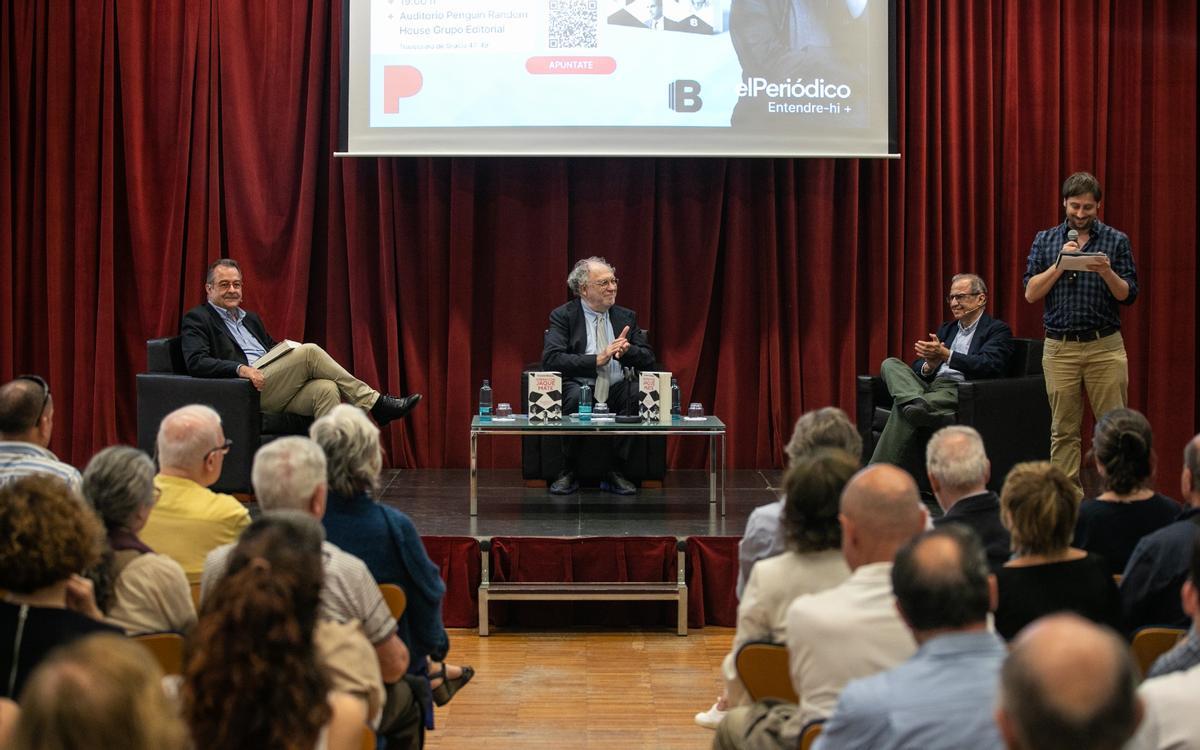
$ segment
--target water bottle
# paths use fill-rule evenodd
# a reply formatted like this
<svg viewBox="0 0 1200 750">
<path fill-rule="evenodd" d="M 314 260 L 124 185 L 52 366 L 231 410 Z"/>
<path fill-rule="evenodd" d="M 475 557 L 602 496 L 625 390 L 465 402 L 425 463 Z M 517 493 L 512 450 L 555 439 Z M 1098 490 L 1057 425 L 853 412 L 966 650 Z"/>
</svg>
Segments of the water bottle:
<svg viewBox="0 0 1200 750">
<path fill-rule="evenodd" d="M 579 398 L 579 407 L 578 409 L 580 421 L 588 422 L 591 418 L 593 402 L 592 395 L 592 388 L 585 383 L 580 389 Z"/>
<path fill-rule="evenodd" d="M 680 390 L 676 378 L 672 377 L 671 380 L 671 417 L 673 421 L 681 420 L 681 399 Z"/>
<path fill-rule="evenodd" d="M 481 422 L 491 422 L 493 396 L 489 380 L 485 379 L 479 393 L 479 413 Z"/>
</svg>

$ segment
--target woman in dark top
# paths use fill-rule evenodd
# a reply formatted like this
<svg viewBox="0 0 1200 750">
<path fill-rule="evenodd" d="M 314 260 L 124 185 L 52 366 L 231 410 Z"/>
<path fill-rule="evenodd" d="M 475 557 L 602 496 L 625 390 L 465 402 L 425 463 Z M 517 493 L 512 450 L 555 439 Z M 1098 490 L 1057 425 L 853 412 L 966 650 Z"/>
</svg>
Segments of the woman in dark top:
<svg viewBox="0 0 1200 750">
<path fill-rule="evenodd" d="M 91 582 L 78 574 L 99 560 L 104 532 L 98 520 L 66 484 L 54 477 L 35 475 L 12 482 L 0 489 L 0 588 L 8 591 L 5 601 L 0 602 L 0 696 L 17 700 L 30 673 L 52 649 L 95 632 L 122 632 L 102 622 L 103 616 L 95 601 Z"/>
<path fill-rule="evenodd" d="M 1152 447 L 1152 433 L 1149 423 L 1142 414 L 1132 409 L 1120 408 L 1107 412 L 1095 426 L 1092 451 L 1097 469 L 1106 490 L 1096 498 L 1084 500 L 1081 506 L 1074 539 L 1075 546 L 1100 555 L 1107 561 L 1110 574 L 1121 575 L 1137 542 L 1144 536 L 1172 522 L 1182 509 L 1175 500 L 1155 492 L 1152 487 L 1155 459 Z"/>
<path fill-rule="evenodd" d="M 997 573 L 999 601 L 995 614 L 995 628 L 1004 638 L 1010 640 L 1027 624 L 1046 614 L 1068 610 L 1120 631 L 1121 623 L 1119 593 L 1103 558 L 1069 545 L 1079 509 L 1075 487 L 1063 473 L 1048 462 L 1029 462 L 1016 465 L 1006 478 L 1001 494 L 1001 519 L 1011 535 L 1014 555 Z"/>
</svg>

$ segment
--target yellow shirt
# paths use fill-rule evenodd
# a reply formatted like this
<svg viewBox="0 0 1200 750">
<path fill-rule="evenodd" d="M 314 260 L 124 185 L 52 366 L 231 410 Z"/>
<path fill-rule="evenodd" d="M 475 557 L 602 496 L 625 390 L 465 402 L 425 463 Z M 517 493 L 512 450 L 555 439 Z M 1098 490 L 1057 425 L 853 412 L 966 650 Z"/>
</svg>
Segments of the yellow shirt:
<svg viewBox="0 0 1200 750">
<path fill-rule="evenodd" d="M 156 552 L 173 558 L 182 567 L 190 582 L 199 582 L 206 553 L 219 546 L 235 542 L 250 521 L 248 510 L 232 496 L 214 492 L 188 479 L 159 474 L 154 481 L 161 494 L 149 517 L 147 524 L 139 533 L 141 540 Z"/>
</svg>

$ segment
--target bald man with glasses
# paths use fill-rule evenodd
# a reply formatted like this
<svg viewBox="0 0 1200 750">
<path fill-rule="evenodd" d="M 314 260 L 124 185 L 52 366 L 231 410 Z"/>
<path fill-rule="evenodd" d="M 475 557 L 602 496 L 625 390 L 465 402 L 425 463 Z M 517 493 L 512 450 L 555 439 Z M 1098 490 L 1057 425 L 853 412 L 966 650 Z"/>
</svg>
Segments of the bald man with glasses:
<svg viewBox="0 0 1200 750">
<path fill-rule="evenodd" d="M 81 476 L 78 469 L 62 461 L 48 449 L 54 427 L 54 405 L 47 382 L 38 375 L 22 375 L 0 387 L 0 486 L 32 474 L 47 474 L 61 479 L 77 493 L 81 488 Z"/>
</svg>

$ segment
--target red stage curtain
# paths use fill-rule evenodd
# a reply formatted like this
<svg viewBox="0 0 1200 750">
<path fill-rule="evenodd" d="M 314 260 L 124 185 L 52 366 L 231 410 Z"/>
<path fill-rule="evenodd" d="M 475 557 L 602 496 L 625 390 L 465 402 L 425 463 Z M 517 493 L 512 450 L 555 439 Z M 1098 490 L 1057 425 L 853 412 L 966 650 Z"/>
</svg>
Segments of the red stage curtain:
<svg viewBox="0 0 1200 750">
<path fill-rule="evenodd" d="M 1146 411 L 1158 434 L 1161 487 L 1174 493 L 1181 445 L 1196 430 L 1197 254 L 1192 224 L 1196 213 L 1196 3 L 1167 0 L 980 0 L 946 3 L 896 0 L 901 160 L 444 158 L 332 159 L 338 120 L 341 3 L 331 0 L 302 3 L 21 0 L 0 9 L 0 377 L 37 371 L 51 380 L 59 422 L 52 449 L 80 466 L 101 446 L 135 440 L 134 375 L 144 367 L 144 339 L 176 332 L 183 311 L 202 300 L 202 272 L 211 260 L 227 254 L 246 264 L 247 305 L 259 311 L 275 336 L 319 341 L 359 376 L 391 392 L 425 392 L 421 409 L 386 435 L 393 466 L 465 467 L 466 426 L 479 382 L 490 376 L 498 399 L 515 402 L 519 368 L 538 356 L 548 311 L 567 297 L 563 280 L 574 258 L 598 253 L 615 262 L 623 282 L 619 301 L 638 310 L 662 360 L 678 375 L 685 400 L 702 402 L 729 423 L 732 467 L 776 467 L 797 414 L 829 403 L 853 410 L 854 374 L 876 370 L 884 356 L 910 354 L 911 344 L 947 316 L 941 299 L 953 272 L 974 269 L 990 281 L 992 313 L 1011 322 L 1017 335 L 1039 337 L 1041 305 L 1025 304 L 1020 281 L 1032 235 L 1060 219 L 1059 184 L 1074 169 L 1092 169 L 1107 187 L 1102 219 L 1130 234 L 1141 277 L 1141 299 L 1123 315 L 1131 366 L 1130 405 Z M 516 465 L 516 440 L 484 446 L 481 467 Z M 699 466 L 702 447 L 680 440 L 670 448 L 672 466 Z"/>
<path fill-rule="evenodd" d="M 738 537 L 689 537 L 687 541 L 688 583 L 689 587 L 688 616 L 690 627 L 720 626 L 736 627 L 738 600 L 736 594 L 736 585 L 738 574 Z"/>
<path fill-rule="evenodd" d="M 430 558 L 438 567 L 447 590 L 443 603 L 443 625 L 449 628 L 473 628 L 478 626 L 478 589 L 481 579 L 481 562 L 479 542 L 471 537 L 448 537 L 426 536 L 421 538 Z"/>
</svg>

